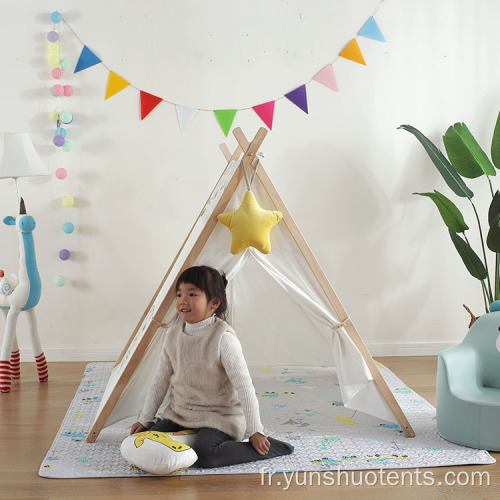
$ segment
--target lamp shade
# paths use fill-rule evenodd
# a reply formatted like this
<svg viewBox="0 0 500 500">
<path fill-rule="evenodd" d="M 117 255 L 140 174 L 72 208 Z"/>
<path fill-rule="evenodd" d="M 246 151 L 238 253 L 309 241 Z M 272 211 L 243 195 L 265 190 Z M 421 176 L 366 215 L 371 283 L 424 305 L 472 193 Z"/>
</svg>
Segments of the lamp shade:
<svg viewBox="0 0 500 500">
<path fill-rule="evenodd" d="M 47 175 L 50 175 L 50 173 L 40 158 L 34 147 L 28 132 L 20 132 L 10 133 L 0 133 L 0 178 L 12 178 Z"/>
</svg>

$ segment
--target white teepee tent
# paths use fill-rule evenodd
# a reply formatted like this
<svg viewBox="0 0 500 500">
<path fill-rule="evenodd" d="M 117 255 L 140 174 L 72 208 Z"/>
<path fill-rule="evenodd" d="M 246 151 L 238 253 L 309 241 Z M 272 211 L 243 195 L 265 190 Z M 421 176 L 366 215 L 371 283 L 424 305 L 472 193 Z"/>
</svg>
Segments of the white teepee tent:
<svg viewBox="0 0 500 500">
<path fill-rule="evenodd" d="M 235 327 L 249 365 L 305 364 L 310 365 L 329 364 L 324 352 L 333 353 L 333 363 L 337 370 L 344 406 L 371 414 L 388 421 L 398 422 L 406 436 L 414 436 L 413 431 L 336 295 L 260 163 L 255 161 L 257 152 L 268 131 L 262 128 L 250 144 L 239 128 L 233 131 L 240 145 L 232 155 L 224 144 L 221 148 L 229 163 L 194 225 L 113 370 L 93 427 L 86 440 L 93 443 L 103 427 L 137 414 L 143 406 L 148 380 L 152 373 L 165 328 L 176 319 L 174 286 L 178 276 L 187 267 L 198 264 L 208 265 L 224 271 L 228 279 L 229 322 Z M 265 255 L 251 247 L 236 255 L 230 254 L 231 238 L 229 230 L 217 222 L 217 214 L 237 208 L 247 188 L 241 172 L 253 164 L 256 169 L 252 188 L 262 208 L 282 211 L 283 221 L 274 226 L 271 233 L 272 251 Z"/>
</svg>

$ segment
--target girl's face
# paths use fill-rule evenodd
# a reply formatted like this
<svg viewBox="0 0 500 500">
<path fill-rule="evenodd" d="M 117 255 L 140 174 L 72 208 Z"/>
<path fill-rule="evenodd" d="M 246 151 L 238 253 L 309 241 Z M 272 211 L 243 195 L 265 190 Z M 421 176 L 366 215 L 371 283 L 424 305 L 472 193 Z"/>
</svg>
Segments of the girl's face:
<svg viewBox="0 0 500 500">
<path fill-rule="evenodd" d="M 215 298 L 209 302 L 204 292 L 190 283 L 180 283 L 178 290 L 177 288 L 176 308 L 181 319 L 187 323 L 197 323 L 212 316 L 219 306 L 221 302 L 220 299 Z"/>
</svg>

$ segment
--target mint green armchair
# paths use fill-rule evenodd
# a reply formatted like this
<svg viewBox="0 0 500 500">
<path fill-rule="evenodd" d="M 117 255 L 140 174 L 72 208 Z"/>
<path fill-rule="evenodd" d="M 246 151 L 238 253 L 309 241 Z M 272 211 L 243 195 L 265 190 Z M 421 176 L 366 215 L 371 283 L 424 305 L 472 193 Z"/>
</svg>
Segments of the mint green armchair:
<svg viewBox="0 0 500 500">
<path fill-rule="evenodd" d="M 447 440 L 474 448 L 500 451 L 500 312 L 492 312 L 480 317 L 473 325 L 460 345 L 454 348 L 443 351 L 439 354 L 436 387 L 437 427 L 439 434 Z"/>
</svg>

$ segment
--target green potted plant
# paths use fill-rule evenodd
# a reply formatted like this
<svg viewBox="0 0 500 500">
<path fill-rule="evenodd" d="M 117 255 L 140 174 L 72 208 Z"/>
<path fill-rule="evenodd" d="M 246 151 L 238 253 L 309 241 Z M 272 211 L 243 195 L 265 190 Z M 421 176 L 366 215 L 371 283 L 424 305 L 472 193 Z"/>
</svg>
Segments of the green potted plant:
<svg viewBox="0 0 500 500">
<path fill-rule="evenodd" d="M 449 232 L 452 241 L 466 268 L 473 277 L 480 281 L 486 313 L 492 310 L 500 310 L 500 192 L 493 189 L 491 178 L 496 175 L 495 167 L 500 170 L 500 113 L 494 129 L 491 147 L 491 161 L 464 123 L 456 123 L 450 126 L 443 137 L 443 141 L 448 158 L 443 154 L 436 145 L 417 129 L 410 125 L 402 125 L 398 128 L 408 131 L 417 138 L 453 193 L 457 196 L 469 202 L 478 228 L 480 247 L 476 253 L 466 233 L 469 228 L 459 208 L 448 198 L 438 191 L 413 194 L 430 198 L 436 206 Z M 484 176 L 489 184 L 491 200 L 487 217 L 482 221 L 473 199 L 474 194 L 463 179 L 472 179 Z M 494 268 L 488 262 L 487 249 L 494 253 Z M 464 304 L 472 317 L 472 323 L 476 318 Z"/>
</svg>

